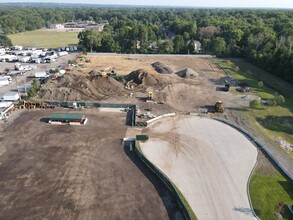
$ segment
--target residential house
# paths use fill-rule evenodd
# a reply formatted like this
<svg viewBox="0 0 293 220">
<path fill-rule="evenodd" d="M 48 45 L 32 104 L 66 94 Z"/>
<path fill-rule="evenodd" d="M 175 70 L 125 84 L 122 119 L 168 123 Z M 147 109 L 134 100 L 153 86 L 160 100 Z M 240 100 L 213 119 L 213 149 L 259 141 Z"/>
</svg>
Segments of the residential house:
<svg viewBox="0 0 293 220">
<path fill-rule="evenodd" d="M 193 42 L 194 48 L 194 52 L 198 53 L 202 50 L 201 47 L 201 42 L 194 40 Z M 191 41 L 190 39 L 187 43 L 187 45 L 190 45 Z"/>
</svg>

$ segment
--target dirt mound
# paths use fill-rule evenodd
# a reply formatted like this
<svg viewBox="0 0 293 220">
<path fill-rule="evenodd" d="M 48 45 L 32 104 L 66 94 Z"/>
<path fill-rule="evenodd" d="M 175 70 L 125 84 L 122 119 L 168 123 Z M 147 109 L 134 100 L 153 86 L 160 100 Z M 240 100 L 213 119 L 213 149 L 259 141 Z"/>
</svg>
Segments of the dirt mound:
<svg viewBox="0 0 293 220">
<path fill-rule="evenodd" d="M 47 84 L 41 89 L 39 94 L 39 98 L 46 100 L 67 101 L 65 100 L 72 101 L 79 101 L 84 100 L 82 101 L 93 100 L 102 100 L 107 98 L 112 95 L 123 95 L 124 91 L 123 83 L 122 84 L 111 77 L 94 77 L 77 74 L 68 74 L 61 77 L 54 81 L 52 81 Z"/>
<path fill-rule="evenodd" d="M 186 78 L 196 78 L 200 75 L 198 73 L 193 70 L 189 68 L 185 69 L 184 69 L 176 73 L 179 77 Z"/>
<path fill-rule="evenodd" d="M 143 69 L 139 69 L 134 71 L 133 71 L 129 74 L 126 77 L 125 75 L 125 80 L 128 82 L 132 82 L 138 85 L 151 86 L 157 85 L 161 83 L 162 81 L 160 77 L 150 73 L 147 71 Z"/>
<path fill-rule="evenodd" d="M 169 67 L 168 67 L 162 63 L 160 62 L 156 62 L 152 64 L 151 64 L 154 69 L 159 73 L 164 74 L 169 74 L 173 73 L 173 70 Z"/>
</svg>

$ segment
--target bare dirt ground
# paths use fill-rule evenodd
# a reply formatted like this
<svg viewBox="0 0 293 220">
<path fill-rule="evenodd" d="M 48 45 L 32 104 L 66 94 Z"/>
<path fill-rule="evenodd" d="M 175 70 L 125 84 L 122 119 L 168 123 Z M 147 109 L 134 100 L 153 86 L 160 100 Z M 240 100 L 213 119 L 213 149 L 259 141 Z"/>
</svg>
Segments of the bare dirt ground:
<svg viewBox="0 0 293 220">
<path fill-rule="evenodd" d="M 19 219 L 50 219 L 54 220 L 75 219 L 156 219 L 182 219 L 182 215 L 173 198 L 163 184 L 141 163 L 139 159 L 126 149 L 121 146 L 121 139 L 125 134 L 127 129 L 125 125 L 125 113 L 100 112 L 96 109 L 87 109 L 76 111 L 62 108 L 53 110 L 23 110 L 13 113 L 6 125 L 1 125 L 0 138 L 0 219 L 6 220 Z M 88 124 L 84 126 L 51 125 L 46 122 L 51 113 L 68 113 L 70 112 L 85 114 L 89 119 Z"/>
<path fill-rule="evenodd" d="M 139 109 L 143 111 L 152 107 L 154 115 L 172 112 L 187 112 L 194 111 L 206 105 L 214 105 L 216 101 L 222 100 L 225 106 L 236 109 L 240 106 L 247 106 L 249 102 L 246 97 L 235 96 L 226 92 L 217 91 L 217 86 L 222 87 L 225 85 L 215 85 L 225 74 L 223 71 L 213 64 L 213 60 L 209 59 L 195 57 L 133 56 L 129 55 L 121 56 L 111 56 L 102 55 L 98 56 L 88 56 L 92 63 L 86 63 L 78 59 L 78 62 L 83 64 L 86 67 L 77 69 L 70 73 L 64 78 L 49 84 L 43 87 L 38 99 L 60 101 L 93 101 L 119 103 L 130 103 L 137 104 Z M 126 76 L 138 69 L 143 82 L 139 84 L 130 81 L 134 87 L 133 89 L 125 89 L 125 82 L 115 82 L 109 77 L 105 77 L 108 79 L 101 79 L 90 77 L 89 72 L 94 71 L 101 71 L 110 66 L 114 68 L 115 72 L 119 75 Z M 155 71 L 151 64 L 158 61 L 175 71 L 171 74 L 161 74 Z M 188 68 L 198 73 L 198 77 L 190 78 L 181 78 L 176 73 Z M 155 103 L 145 103 L 142 98 L 146 97 L 149 90 L 154 93 Z M 156 102 L 163 103 L 165 104 L 156 104 Z"/>
<path fill-rule="evenodd" d="M 210 119 L 193 116 L 184 116 L 180 115 L 172 118 L 168 117 L 155 122 L 143 131 L 151 136 L 149 140 L 141 144 L 142 149 L 147 158 L 160 168 L 178 187 L 186 198 L 199 219 L 203 219 L 212 220 L 217 219 L 221 220 L 232 219 L 255 219 L 252 213 L 248 198 L 247 185 L 250 174 L 257 160 L 257 149 L 246 137 L 226 124 Z"/>
</svg>

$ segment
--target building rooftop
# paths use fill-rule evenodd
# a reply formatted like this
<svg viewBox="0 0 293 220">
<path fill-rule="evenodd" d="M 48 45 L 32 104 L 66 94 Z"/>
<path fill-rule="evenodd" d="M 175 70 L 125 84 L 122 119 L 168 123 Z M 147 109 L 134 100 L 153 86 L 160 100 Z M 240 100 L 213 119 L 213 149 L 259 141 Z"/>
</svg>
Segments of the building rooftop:
<svg viewBox="0 0 293 220">
<path fill-rule="evenodd" d="M 84 116 L 85 115 L 79 114 L 52 114 L 50 117 L 51 120 L 82 120 Z"/>
</svg>

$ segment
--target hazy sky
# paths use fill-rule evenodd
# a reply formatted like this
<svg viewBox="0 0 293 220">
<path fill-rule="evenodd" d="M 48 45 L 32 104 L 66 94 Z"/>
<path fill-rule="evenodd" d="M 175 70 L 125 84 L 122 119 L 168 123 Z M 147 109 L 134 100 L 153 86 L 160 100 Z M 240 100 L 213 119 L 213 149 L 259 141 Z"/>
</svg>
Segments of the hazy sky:
<svg viewBox="0 0 293 220">
<path fill-rule="evenodd" d="M 293 0 L 159 0 L 140 0 L 142 1 L 134 0 L 72 0 L 68 1 L 64 0 L 51 0 L 47 1 L 37 0 L 0 0 L 0 2 L 47 2 L 70 3 L 90 3 L 103 4 L 138 5 L 153 5 L 153 6 L 157 5 L 178 6 L 182 6 L 205 7 L 254 7 L 275 8 L 293 8 Z"/>
</svg>

